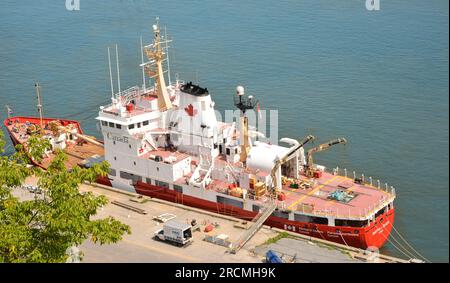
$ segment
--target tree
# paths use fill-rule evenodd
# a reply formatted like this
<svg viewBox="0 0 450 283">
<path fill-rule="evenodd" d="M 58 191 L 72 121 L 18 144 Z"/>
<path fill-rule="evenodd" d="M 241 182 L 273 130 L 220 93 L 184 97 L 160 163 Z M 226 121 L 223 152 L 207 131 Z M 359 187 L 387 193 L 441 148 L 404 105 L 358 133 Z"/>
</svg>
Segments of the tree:
<svg viewBox="0 0 450 283">
<path fill-rule="evenodd" d="M 68 257 L 66 252 L 69 248 L 82 244 L 85 240 L 90 239 L 95 243 L 106 244 L 119 242 L 125 233 L 131 234 L 130 227 L 111 217 L 100 219 L 93 219 L 98 209 L 107 204 L 107 199 L 103 196 L 96 197 L 90 192 L 82 194 L 78 189 L 79 185 L 85 181 L 94 182 L 98 175 L 106 176 L 110 166 L 105 162 L 95 165 L 91 168 L 76 167 L 69 171 L 65 167 L 64 162 L 67 157 L 62 151 L 58 151 L 47 171 L 37 168 L 30 168 L 25 165 L 29 162 L 29 157 L 21 146 L 17 147 L 18 151 L 10 156 L 4 156 L 4 144 L 3 135 L 0 130 L 0 194 L 0 262 L 65 262 Z M 42 196 L 29 201 L 21 201 L 12 195 L 11 190 L 16 186 L 20 186 L 26 177 L 36 175 L 39 179 L 38 184 L 44 192 Z M 28 147 L 38 147 L 47 144 L 34 141 Z M 42 149 L 37 148 L 28 152 L 43 153 Z"/>
</svg>

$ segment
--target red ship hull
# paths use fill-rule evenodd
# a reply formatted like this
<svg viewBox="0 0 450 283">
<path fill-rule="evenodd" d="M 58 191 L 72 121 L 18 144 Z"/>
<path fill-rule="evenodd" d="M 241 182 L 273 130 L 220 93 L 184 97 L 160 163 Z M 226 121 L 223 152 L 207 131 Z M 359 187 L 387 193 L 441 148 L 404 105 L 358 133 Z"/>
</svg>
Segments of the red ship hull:
<svg viewBox="0 0 450 283">
<path fill-rule="evenodd" d="M 278 228 L 321 239 L 359 248 L 365 249 L 369 247 L 374 247 L 379 248 L 383 246 L 390 234 L 394 221 L 394 208 L 391 209 L 380 215 L 366 227 L 335 227 L 326 225 L 307 223 L 297 221 L 293 221 L 278 217 L 270 216 L 264 224 L 269 226 Z M 137 193 L 148 196 L 205 210 L 212 212 L 236 217 L 248 221 L 252 219 L 256 216 L 257 212 L 248 211 L 234 206 L 213 202 L 190 196 L 165 188 L 141 182 L 137 182 L 135 188 Z"/>
</svg>

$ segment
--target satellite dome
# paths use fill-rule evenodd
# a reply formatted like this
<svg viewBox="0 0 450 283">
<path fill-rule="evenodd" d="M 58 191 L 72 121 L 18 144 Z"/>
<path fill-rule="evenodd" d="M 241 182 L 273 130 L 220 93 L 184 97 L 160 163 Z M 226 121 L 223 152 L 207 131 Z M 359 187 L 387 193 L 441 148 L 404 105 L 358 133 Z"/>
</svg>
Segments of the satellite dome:
<svg viewBox="0 0 450 283">
<path fill-rule="evenodd" d="M 244 95 L 244 87 L 242 86 L 237 86 L 236 91 L 237 95 Z"/>
</svg>

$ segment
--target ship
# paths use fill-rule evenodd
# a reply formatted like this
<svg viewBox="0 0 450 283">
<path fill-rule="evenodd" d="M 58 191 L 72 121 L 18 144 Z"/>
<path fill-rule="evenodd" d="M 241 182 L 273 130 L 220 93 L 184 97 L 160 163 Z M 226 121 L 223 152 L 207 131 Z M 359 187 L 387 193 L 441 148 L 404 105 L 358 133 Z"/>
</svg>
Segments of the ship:
<svg viewBox="0 0 450 283">
<path fill-rule="evenodd" d="M 114 91 L 109 47 L 108 55 L 111 84 L 111 104 L 100 106 L 97 118 L 103 138 L 102 149 L 96 148 L 95 152 L 110 164 L 110 170 L 106 179 L 101 182 L 116 188 L 167 201 L 238 218 L 251 224 L 249 229 L 230 247 L 235 251 L 241 248 L 263 224 L 284 230 L 363 249 L 382 247 L 390 235 L 394 220 L 395 188 L 375 182 L 369 177 L 352 175 L 337 167 L 330 170 L 325 166 L 314 163 L 313 154 L 347 142 L 345 138 L 340 138 L 306 149 L 314 137 L 308 134 L 301 140 L 282 138 L 279 144 L 266 141 L 258 136 L 258 131 L 249 127 L 248 113 L 259 110 L 259 104 L 253 95 L 248 95 L 242 85 L 233 90 L 233 106 L 240 112 L 236 122 L 226 123 L 217 119 L 213 97 L 207 88 L 191 82 L 182 81 L 177 77 L 172 83 L 170 74 L 168 45 L 170 41 L 166 35 L 162 35 L 159 20 L 152 27 L 154 36 L 150 44 L 141 46 L 142 84 L 121 91 L 117 49 L 116 45 L 118 89 Z M 12 129 L 18 119 L 19 124 L 40 122 L 29 118 L 10 118 L 5 123 L 12 139 L 21 144 L 20 135 Z M 86 156 L 77 162 L 94 164 L 100 160 Z M 65 121 L 80 133 L 80 126 L 74 121 Z M 69 136 L 71 131 L 61 131 Z"/>
<path fill-rule="evenodd" d="M 7 110 L 8 116 L 3 123 L 14 147 L 21 145 L 27 154 L 32 165 L 47 170 L 56 156 L 56 152 L 61 149 L 66 155 L 66 159 L 63 164 L 68 171 L 77 166 L 87 168 L 104 160 L 104 151 L 103 142 L 98 140 L 92 136 L 85 135 L 78 121 L 66 119 L 43 117 L 43 109 L 39 83 L 37 81 L 35 85 L 37 101 L 37 108 L 39 113 L 39 117 L 31 116 L 11 116 L 12 112 L 11 108 L 7 106 Z M 38 135 L 47 140 L 50 146 L 43 154 L 39 160 L 35 159 L 30 152 L 29 144 L 30 138 L 34 135 Z M 103 185 L 112 186 L 108 178 L 103 176 L 98 176 L 96 182 Z"/>
</svg>

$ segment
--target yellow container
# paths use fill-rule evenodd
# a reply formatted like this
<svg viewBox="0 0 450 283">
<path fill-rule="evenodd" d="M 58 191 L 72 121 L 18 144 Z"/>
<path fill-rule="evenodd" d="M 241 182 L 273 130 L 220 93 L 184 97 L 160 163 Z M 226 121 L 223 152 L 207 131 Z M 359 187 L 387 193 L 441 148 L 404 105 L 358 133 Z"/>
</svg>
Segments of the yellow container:
<svg viewBox="0 0 450 283">
<path fill-rule="evenodd" d="M 241 199 L 243 192 L 242 194 L 242 189 L 239 187 L 236 188 L 230 191 L 230 195 L 237 197 L 240 197 Z"/>
<path fill-rule="evenodd" d="M 255 191 L 260 190 L 265 188 L 265 184 L 262 182 L 257 182 L 254 186 Z"/>
</svg>

